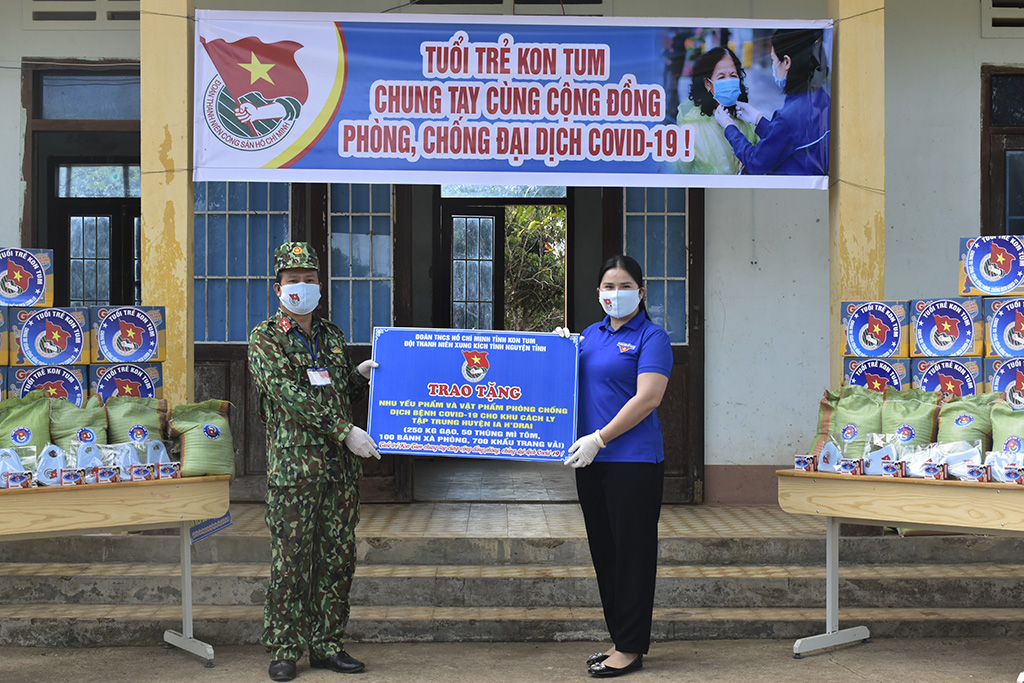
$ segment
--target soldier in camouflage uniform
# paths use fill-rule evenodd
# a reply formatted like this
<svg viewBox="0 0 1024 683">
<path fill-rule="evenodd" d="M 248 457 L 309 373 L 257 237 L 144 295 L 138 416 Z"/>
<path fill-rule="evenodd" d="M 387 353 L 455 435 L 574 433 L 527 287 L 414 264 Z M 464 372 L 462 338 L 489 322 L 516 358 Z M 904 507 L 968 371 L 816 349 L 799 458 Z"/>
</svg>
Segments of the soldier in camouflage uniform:
<svg viewBox="0 0 1024 683">
<path fill-rule="evenodd" d="M 309 648 L 310 666 L 357 674 L 365 666 L 343 651 L 343 636 L 349 613 L 349 592 L 356 558 L 354 532 L 358 519 L 358 480 L 362 472 L 360 457 L 380 457 L 370 436 L 352 423 L 352 404 L 364 397 L 373 360 L 354 367 L 347 357 L 345 338 L 337 326 L 313 313 L 319 301 L 320 291 L 317 255 L 307 242 L 281 244 L 273 256 L 277 279 L 274 288 L 282 303 L 275 315 L 252 330 L 248 350 L 249 368 L 259 392 L 259 413 L 267 429 L 268 486 L 266 516 L 272 543 L 271 575 L 265 605 L 265 628 L 262 641 L 271 654 L 270 679 L 283 682 L 296 677 L 295 663 Z"/>
</svg>

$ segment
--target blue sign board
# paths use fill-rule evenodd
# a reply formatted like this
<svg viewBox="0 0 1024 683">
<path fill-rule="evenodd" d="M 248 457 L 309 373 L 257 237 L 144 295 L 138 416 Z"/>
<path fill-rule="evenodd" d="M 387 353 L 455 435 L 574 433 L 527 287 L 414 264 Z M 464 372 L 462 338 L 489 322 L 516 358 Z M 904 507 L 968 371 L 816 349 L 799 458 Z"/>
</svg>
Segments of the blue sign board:
<svg viewBox="0 0 1024 683">
<path fill-rule="evenodd" d="M 381 366 L 372 371 L 368 430 L 382 453 L 561 462 L 575 439 L 579 335 L 564 338 L 551 333 L 415 328 L 374 328 L 373 357 Z"/>
</svg>

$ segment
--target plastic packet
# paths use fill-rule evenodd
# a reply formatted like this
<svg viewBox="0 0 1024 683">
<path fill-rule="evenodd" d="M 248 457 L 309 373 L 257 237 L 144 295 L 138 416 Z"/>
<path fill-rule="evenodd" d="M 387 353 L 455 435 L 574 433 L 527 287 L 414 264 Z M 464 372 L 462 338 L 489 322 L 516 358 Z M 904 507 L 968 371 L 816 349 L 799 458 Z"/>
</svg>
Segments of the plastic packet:
<svg viewBox="0 0 1024 683">
<path fill-rule="evenodd" d="M 35 478 L 40 486 L 60 486 L 61 471 L 69 468 L 65 452 L 53 444 L 49 444 L 43 450 L 36 463 L 35 472 Z"/>
</svg>

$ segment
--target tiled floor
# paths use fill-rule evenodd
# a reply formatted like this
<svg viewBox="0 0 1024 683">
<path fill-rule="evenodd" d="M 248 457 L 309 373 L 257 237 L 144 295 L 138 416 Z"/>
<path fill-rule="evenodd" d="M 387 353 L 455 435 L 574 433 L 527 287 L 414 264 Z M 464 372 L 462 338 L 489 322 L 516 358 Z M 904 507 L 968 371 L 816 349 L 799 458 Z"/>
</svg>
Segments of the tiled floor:
<svg viewBox="0 0 1024 683">
<path fill-rule="evenodd" d="M 366 504 L 361 507 L 361 519 L 356 535 L 366 537 L 428 538 L 435 537 L 468 538 L 492 537 L 581 538 L 586 536 L 579 505 L 574 503 L 519 504 L 513 503 L 413 503 L 409 504 Z M 789 514 L 774 506 L 708 506 L 665 505 L 662 509 L 659 531 L 660 537 L 737 538 L 820 538 L 825 536 L 824 518 Z M 267 536 L 262 504 L 232 504 L 233 526 L 221 533 L 242 536 Z"/>
<path fill-rule="evenodd" d="M 453 501 L 510 502 L 571 502 L 577 500 L 573 470 L 559 463 L 545 463 L 448 457 L 426 458 L 417 457 L 414 461 L 414 500 L 428 502 Z"/>
</svg>

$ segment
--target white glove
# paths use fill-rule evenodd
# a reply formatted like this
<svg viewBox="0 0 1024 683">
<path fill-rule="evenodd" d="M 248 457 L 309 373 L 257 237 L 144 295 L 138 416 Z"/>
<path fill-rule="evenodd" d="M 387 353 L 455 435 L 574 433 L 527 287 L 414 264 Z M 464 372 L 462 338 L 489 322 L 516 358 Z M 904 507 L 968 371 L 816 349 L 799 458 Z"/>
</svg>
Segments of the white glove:
<svg viewBox="0 0 1024 683">
<path fill-rule="evenodd" d="M 377 449 L 377 445 L 367 432 L 357 426 L 353 425 L 344 440 L 345 446 L 356 455 L 363 458 L 374 458 L 380 461 L 380 455 Z"/>
<path fill-rule="evenodd" d="M 371 359 L 362 362 L 357 366 L 357 370 L 365 379 L 370 379 L 371 369 L 379 367 L 378 363 Z"/>
<path fill-rule="evenodd" d="M 736 113 L 738 118 L 748 123 L 755 124 L 762 115 L 760 111 L 748 103 L 742 102 L 736 102 Z"/>
<path fill-rule="evenodd" d="M 582 468 L 592 463 L 598 451 L 606 445 L 600 435 L 600 430 L 597 430 L 593 433 L 582 437 L 576 440 L 568 449 L 568 456 L 563 463 L 575 468 Z"/>
<path fill-rule="evenodd" d="M 570 329 L 567 327 L 556 327 L 553 331 L 553 333 L 558 335 L 564 338 L 568 338 L 571 333 Z"/>
<path fill-rule="evenodd" d="M 720 105 L 713 111 L 713 117 L 718 124 L 724 129 L 731 125 L 735 125 L 729 113 Z"/>
</svg>

